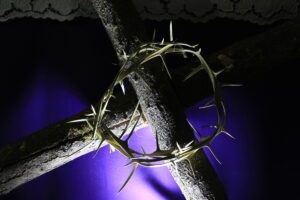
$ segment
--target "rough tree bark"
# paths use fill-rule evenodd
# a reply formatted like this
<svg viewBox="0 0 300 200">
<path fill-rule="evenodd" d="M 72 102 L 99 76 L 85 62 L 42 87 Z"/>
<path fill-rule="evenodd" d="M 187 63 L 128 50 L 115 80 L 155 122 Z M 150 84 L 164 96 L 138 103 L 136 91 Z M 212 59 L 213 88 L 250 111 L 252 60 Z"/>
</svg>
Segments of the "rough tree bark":
<svg viewBox="0 0 300 200">
<path fill-rule="evenodd" d="M 100 141 L 98 140 L 91 140 L 92 136 L 92 132 L 85 122 L 79 123 L 67 123 L 71 121 L 83 118 L 85 114 L 91 113 L 91 109 L 87 109 L 78 114 L 64 120 L 56 124 L 50 126 L 16 143 L 6 146 L 0 150 L 0 195 L 7 193 L 19 186 L 56 168 L 79 157 L 97 149 Z M 112 112 L 108 114 L 104 120 L 103 126 L 109 127 L 116 135 L 120 135 L 125 127 L 127 121 L 133 112 L 136 99 L 134 93 L 129 93 L 128 96 L 117 96 L 118 100 L 112 104 L 114 106 L 108 107 Z M 142 116 L 138 128 L 146 127 L 146 122 Z M 106 145 L 104 142 L 102 146 Z"/>
<path fill-rule="evenodd" d="M 14 144 L 8 145 L 0 150 L 0 195 L 7 193 L 20 185 L 29 181 L 68 162 L 92 151 L 97 147 L 97 140 L 79 152 L 75 152 L 87 144 L 86 138 L 89 138 L 91 135 L 84 123 L 80 124 L 69 124 L 65 122 L 80 118 L 84 113 L 88 113 L 90 108 L 81 113 L 44 129 Z M 295 19 L 284 23 L 273 28 L 268 31 L 236 43 L 226 48 L 207 56 L 208 63 L 212 66 L 222 67 L 230 65 L 235 66 L 231 70 L 224 74 L 227 80 L 238 79 L 240 80 L 249 79 L 253 80 L 277 66 L 282 66 L 286 61 L 300 58 L 300 26 L 299 19 Z M 116 127 L 115 132 L 123 128 L 124 123 L 134 107 L 134 97 L 130 96 L 120 97 L 118 102 L 112 102 L 112 108 L 121 115 L 116 114 L 107 119 L 108 126 Z M 185 105 L 191 105 L 200 100 L 203 96 L 199 93 L 184 93 L 188 89 L 194 88 L 197 89 L 197 75 L 192 79 L 179 87 L 180 91 L 185 97 Z M 175 69 L 173 78 L 181 79 L 183 74 L 181 69 Z M 117 103 L 122 101 L 122 104 Z"/>
</svg>

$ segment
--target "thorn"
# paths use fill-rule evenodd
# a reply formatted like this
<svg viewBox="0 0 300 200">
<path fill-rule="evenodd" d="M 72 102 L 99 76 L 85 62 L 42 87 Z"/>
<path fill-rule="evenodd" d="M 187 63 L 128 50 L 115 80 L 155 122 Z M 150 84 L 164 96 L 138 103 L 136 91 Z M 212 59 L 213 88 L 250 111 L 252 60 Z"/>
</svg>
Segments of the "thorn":
<svg viewBox="0 0 300 200">
<path fill-rule="evenodd" d="M 95 114 L 93 113 L 89 113 L 91 114 L 85 114 L 84 116 L 88 117 L 95 116 Z"/>
<path fill-rule="evenodd" d="M 177 141 L 176 144 L 176 145 L 179 151 L 180 154 L 182 151 L 182 150 L 179 144 L 178 143 Z"/>
<path fill-rule="evenodd" d="M 135 108 L 130 118 L 128 123 L 127 123 L 120 136 L 119 135 L 119 139 L 121 139 L 127 131 L 129 127 L 129 126 L 133 120 L 134 116 L 135 116 L 140 104 L 138 100 L 138 103 L 137 103 Z M 137 121 L 138 122 L 141 116 L 140 114 L 139 117 Z M 137 124 L 136 122 L 134 126 L 134 129 Z"/>
<path fill-rule="evenodd" d="M 163 38 L 160 44 L 161 45 L 165 44 L 164 43 L 164 38 Z"/>
<path fill-rule="evenodd" d="M 203 139 L 203 137 L 199 132 L 189 121 L 188 119 L 187 121 L 188 123 L 193 130 L 195 132 L 196 132 L 201 140 Z M 192 142 L 193 142 L 192 140 L 189 144 Z"/>
<path fill-rule="evenodd" d="M 221 132 L 225 134 L 231 138 L 233 139 L 237 139 L 235 137 L 230 134 L 230 133 L 223 129 Z"/>
<path fill-rule="evenodd" d="M 123 50 L 122 49 L 123 55 L 123 57 L 126 61 L 127 59 L 127 55 L 125 51 Z"/>
<path fill-rule="evenodd" d="M 97 148 L 96 152 L 93 156 L 93 158 L 95 158 L 99 151 L 102 145 L 105 140 L 106 139 L 102 138 Z"/>
<path fill-rule="evenodd" d="M 224 72 L 226 68 L 222 69 L 216 72 L 213 72 L 214 75 L 217 76 Z"/>
<path fill-rule="evenodd" d="M 133 162 L 133 160 L 130 161 L 130 162 L 124 165 L 124 167 L 126 167 L 132 164 Z"/>
<path fill-rule="evenodd" d="M 167 65 L 165 61 L 164 56 L 161 55 L 160 57 L 164 66 L 165 69 L 170 79 L 172 80 L 172 78 L 171 73 L 170 73 Z"/>
<path fill-rule="evenodd" d="M 194 142 L 192 139 L 192 141 L 185 145 L 186 149 L 187 148 Z"/>
<path fill-rule="evenodd" d="M 115 151 L 116 149 L 111 145 L 109 145 L 110 149 L 110 153 L 116 152 Z"/>
<path fill-rule="evenodd" d="M 92 131 L 94 127 L 93 127 L 89 121 L 86 121 L 87 124 Z"/>
<path fill-rule="evenodd" d="M 66 123 L 74 123 L 83 122 L 87 122 L 87 119 L 80 119 L 76 120 L 73 120 Z"/>
<path fill-rule="evenodd" d="M 124 81 L 120 81 L 120 83 L 119 83 L 121 87 L 123 93 L 125 96 L 125 88 L 123 82 Z"/>
<path fill-rule="evenodd" d="M 209 150 L 217 162 L 221 165 L 222 165 L 222 164 L 213 151 L 210 146 L 206 146 Z"/>
<path fill-rule="evenodd" d="M 204 109 L 209 108 L 215 106 L 215 104 L 211 104 L 207 105 L 198 107 L 198 109 Z"/>
<path fill-rule="evenodd" d="M 200 55 L 202 50 L 203 49 L 199 48 L 196 53 L 196 54 Z M 194 46 L 197 47 L 199 45 Z"/>
<path fill-rule="evenodd" d="M 199 72 L 205 69 L 202 67 L 201 66 L 201 65 L 193 69 L 191 73 L 190 73 L 184 78 L 183 82 L 184 82 L 192 77 Z"/>
<path fill-rule="evenodd" d="M 120 192 L 127 184 L 131 178 L 139 164 L 137 163 L 136 163 L 133 168 L 130 174 L 122 186 L 119 190 L 118 192 Z"/>
<path fill-rule="evenodd" d="M 91 109 L 94 114 L 95 116 L 96 114 L 96 112 L 94 107 L 92 106 L 94 105 L 91 105 Z"/>
<path fill-rule="evenodd" d="M 126 139 L 127 142 L 133 134 L 136 127 L 141 117 L 141 115 L 139 115 L 138 120 L 137 118 L 136 122 L 132 128 L 131 132 L 129 133 L 127 138 Z"/>
<path fill-rule="evenodd" d="M 153 43 L 155 41 L 156 33 L 156 29 L 154 29 L 152 39 Z"/>
<path fill-rule="evenodd" d="M 204 104 L 204 106 L 198 108 L 200 109 L 204 109 L 207 108 L 211 106 L 212 106 L 216 105 L 214 103 L 214 99 L 211 99 L 211 100 Z"/>
<path fill-rule="evenodd" d="M 173 39 L 173 32 L 172 19 L 170 22 L 170 40 L 172 43 Z"/>
</svg>

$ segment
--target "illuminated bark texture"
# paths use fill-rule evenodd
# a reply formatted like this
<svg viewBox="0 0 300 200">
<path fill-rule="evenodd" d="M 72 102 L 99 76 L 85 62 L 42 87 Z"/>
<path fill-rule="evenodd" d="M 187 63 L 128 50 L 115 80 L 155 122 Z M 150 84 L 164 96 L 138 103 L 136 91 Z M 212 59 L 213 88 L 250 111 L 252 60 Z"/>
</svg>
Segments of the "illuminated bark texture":
<svg viewBox="0 0 300 200">
<path fill-rule="evenodd" d="M 81 156 L 96 150 L 99 144 L 99 140 L 91 140 L 92 136 L 92 132 L 85 122 L 79 123 L 67 123 L 73 120 L 77 120 L 83 118 L 85 114 L 91 113 L 91 109 L 88 109 L 78 114 L 53 125 L 47 127 L 16 143 L 6 146 L 0 150 L 0 195 L 7 193 L 19 186 L 52 170 Z M 123 95 L 117 98 L 119 101 L 113 102 L 112 106 L 108 108 L 112 111 L 105 119 L 103 125 L 111 128 L 116 135 L 120 135 L 125 127 L 127 121 L 131 115 L 134 109 L 135 98 L 135 94 L 127 94 L 126 99 Z M 143 128 L 146 124 L 144 120 L 140 120 L 137 128 Z M 105 142 L 102 146 L 106 146 Z"/>
</svg>

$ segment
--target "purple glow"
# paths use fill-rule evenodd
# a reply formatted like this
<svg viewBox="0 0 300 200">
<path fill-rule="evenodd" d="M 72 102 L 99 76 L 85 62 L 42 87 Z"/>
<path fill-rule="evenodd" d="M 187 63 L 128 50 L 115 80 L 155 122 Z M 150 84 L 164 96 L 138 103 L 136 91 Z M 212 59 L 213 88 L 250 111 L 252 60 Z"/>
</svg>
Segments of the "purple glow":
<svg viewBox="0 0 300 200">
<path fill-rule="evenodd" d="M 52 75 L 40 70 L 37 74 L 35 78 L 27 87 L 22 96 L 10 111 L 15 114 L 9 116 L 9 120 L 8 124 L 15 124 L 18 126 L 10 126 L 8 132 L 13 135 L 10 135 L 10 140 L 15 140 L 21 138 L 30 134 L 46 126 L 56 122 L 77 113 L 86 108 L 88 104 L 81 99 L 76 95 L 75 91 L 70 88 L 66 86 L 66 83 L 56 77 L 54 78 L 48 77 Z"/>
<path fill-rule="evenodd" d="M 259 145 L 255 143 L 254 136 L 257 129 L 256 121 L 253 117 L 256 110 L 251 109 L 253 105 L 243 97 L 244 93 L 241 89 L 228 89 L 223 91 L 224 99 L 227 115 L 227 121 L 225 129 L 237 139 L 233 140 L 224 134 L 219 135 L 212 143 L 212 148 L 222 164 L 221 166 L 214 158 L 208 149 L 204 149 L 205 152 L 216 171 L 220 179 L 224 185 L 229 199 L 235 200 L 244 199 L 256 199 L 255 196 L 259 190 L 257 185 L 254 184 L 259 176 L 259 172 L 257 164 L 259 147 Z M 203 135 L 207 135 L 211 133 L 213 129 L 201 128 L 206 125 L 215 124 L 216 118 L 216 112 L 213 107 L 205 110 L 199 110 L 198 108 L 208 101 L 205 100 L 198 103 L 187 110 L 186 113 L 190 121 Z M 238 99 L 234 97 L 239 97 Z"/>
<path fill-rule="evenodd" d="M 110 154 L 108 147 L 101 149 L 97 156 L 93 158 L 93 153 L 86 155 L 67 164 L 23 186 L 12 193 L 5 199 L 70 199 L 74 200 L 91 199 L 129 200 L 134 199 L 156 200 L 175 199 L 184 199 L 177 185 L 166 168 L 147 168 L 139 167 L 129 183 L 120 194 L 118 191 L 131 171 L 131 167 L 122 167 L 129 161 L 117 152 Z M 253 184 L 257 179 L 256 152 L 254 140 L 250 135 L 255 131 L 254 114 L 249 105 L 241 95 L 241 90 L 232 89 L 224 91 L 228 117 L 227 130 L 238 139 L 233 140 L 224 135 L 219 136 L 213 143 L 213 149 L 222 162 L 221 166 L 207 153 L 221 180 L 224 184 L 230 200 L 241 200 L 254 199 L 254 188 Z M 49 79 L 41 73 L 24 94 L 18 106 L 14 108 L 14 113 L 18 113 L 18 116 L 12 115 L 9 124 L 18 124 L 8 131 L 12 134 L 9 141 L 29 134 L 47 125 L 74 114 L 86 107 L 87 103 L 80 99 L 72 89 L 64 86 L 63 81 Z M 186 110 L 187 115 L 190 121 L 198 128 L 203 125 L 210 124 L 213 119 L 214 113 L 209 111 L 197 110 L 200 103 Z M 155 148 L 154 138 L 149 127 L 138 131 L 131 142 L 132 147 L 139 148 L 141 144 L 148 153 Z M 238 95 L 240 99 L 233 98 Z"/>
<path fill-rule="evenodd" d="M 63 191 L 62 195 L 67 199 L 108 199 L 117 200 L 138 199 L 153 200 L 180 199 L 184 199 L 178 187 L 175 183 L 167 168 L 147 168 L 139 167 L 126 187 L 119 194 L 118 191 L 131 171 L 131 166 L 127 167 L 123 166 L 129 162 L 126 158 L 118 152 L 109 153 L 109 148 L 105 147 L 99 151 L 99 154 L 94 158 L 92 158 L 94 153 L 82 157 L 56 170 L 57 177 L 59 178 L 58 183 L 60 185 L 59 190 Z M 136 137 L 143 137 L 143 141 L 148 144 L 146 151 L 151 148 L 155 148 L 154 139 L 149 128 L 144 128 L 136 132 Z M 78 190 L 82 191 L 77 193 Z"/>
</svg>

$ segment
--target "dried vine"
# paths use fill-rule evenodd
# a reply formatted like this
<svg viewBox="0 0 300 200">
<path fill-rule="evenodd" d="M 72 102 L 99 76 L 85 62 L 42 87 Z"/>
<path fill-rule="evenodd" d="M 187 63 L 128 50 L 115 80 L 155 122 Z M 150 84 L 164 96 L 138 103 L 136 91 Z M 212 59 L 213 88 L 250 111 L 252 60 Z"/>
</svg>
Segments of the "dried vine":
<svg viewBox="0 0 300 200">
<path fill-rule="evenodd" d="M 125 187 L 139 165 L 149 167 L 156 167 L 167 166 L 171 164 L 175 164 L 183 160 L 189 160 L 198 151 L 203 148 L 208 148 L 216 160 L 220 163 L 210 146 L 212 142 L 219 134 L 223 133 L 233 138 L 224 128 L 226 121 L 226 113 L 221 94 L 221 85 L 217 82 L 217 77 L 223 70 L 216 72 L 211 69 L 201 55 L 201 49 L 196 45 L 191 45 L 184 43 L 173 42 L 172 25 L 170 25 L 170 42 L 152 42 L 141 44 L 136 51 L 129 55 L 124 52 L 124 61 L 119 71 L 110 86 L 102 97 L 98 111 L 91 105 L 92 113 L 83 118 L 71 122 L 86 122 L 93 132 L 93 138 L 101 140 L 99 148 L 103 142 L 108 143 L 112 151 L 117 150 L 131 161 L 125 166 L 133 165 L 133 168 L 129 176 L 121 188 L 120 191 Z M 200 140 L 195 139 L 182 147 L 177 143 L 177 149 L 161 150 L 158 144 L 157 135 L 156 136 L 156 150 L 151 153 L 146 153 L 143 148 L 141 152 L 135 150 L 129 147 L 128 141 L 132 136 L 139 121 L 142 115 L 137 115 L 137 111 L 141 112 L 139 101 L 136 104 L 134 111 L 120 136 L 116 136 L 110 129 L 101 125 L 109 109 L 107 109 L 111 98 L 114 98 L 114 89 L 119 84 L 125 96 L 125 90 L 124 81 L 139 68 L 143 69 L 143 64 L 155 58 L 160 58 L 162 63 L 162 70 L 166 71 L 171 80 L 172 77 L 165 59 L 166 54 L 182 54 L 184 58 L 188 59 L 190 55 L 196 58 L 198 62 L 198 66 L 181 81 L 185 81 L 200 71 L 205 71 L 209 78 L 213 92 L 213 100 L 198 109 L 205 109 L 214 106 L 217 112 L 217 124 L 209 127 L 216 129 L 211 135 L 205 137 L 190 123 L 191 128 L 196 132 Z M 130 130 L 128 129 L 133 122 L 134 124 Z M 125 133 L 128 133 L 126 138 L 124 138 Z"/>
</svg>

